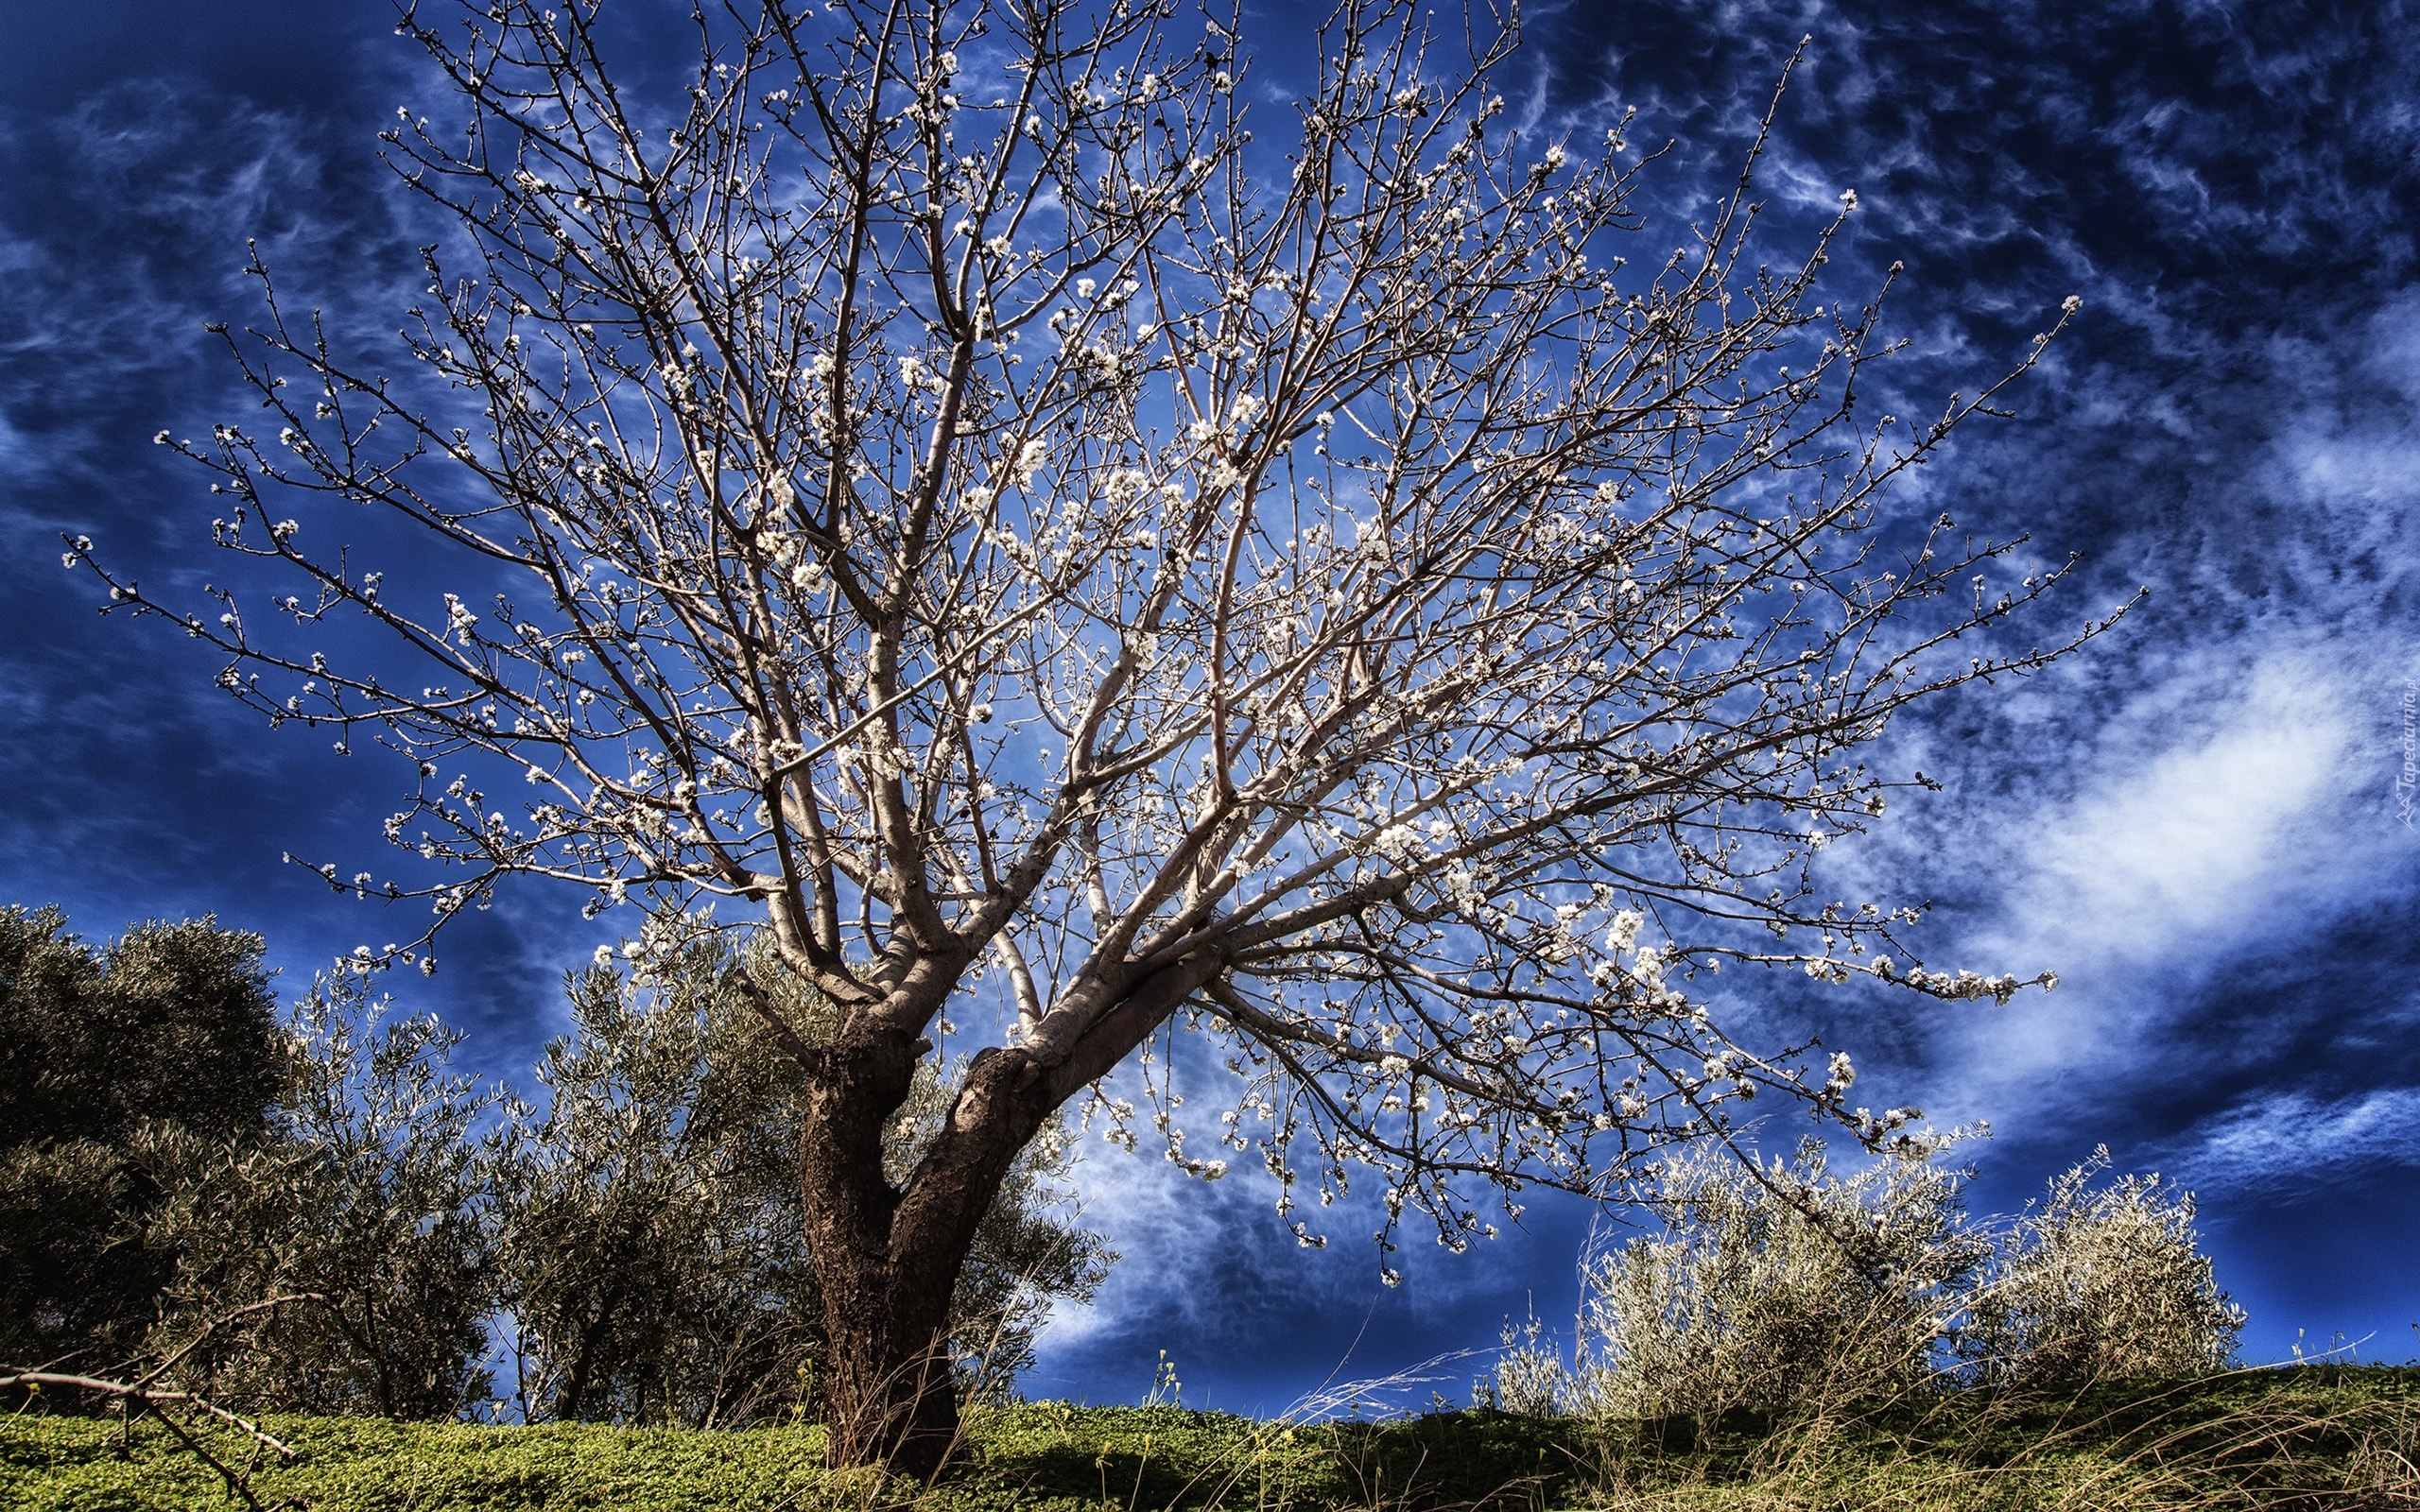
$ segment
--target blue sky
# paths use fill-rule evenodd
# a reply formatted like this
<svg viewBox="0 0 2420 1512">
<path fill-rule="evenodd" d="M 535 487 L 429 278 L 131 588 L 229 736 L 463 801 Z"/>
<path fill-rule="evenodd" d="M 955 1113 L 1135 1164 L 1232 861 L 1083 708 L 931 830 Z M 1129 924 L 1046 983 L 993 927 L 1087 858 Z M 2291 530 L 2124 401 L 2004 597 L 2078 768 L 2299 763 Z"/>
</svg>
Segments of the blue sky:
<svg viewBox="0 0 2420 1512">
<path fill-rule="evenodd" d="M 2247 1355 L 2281 1357 L 2297 1336 L 2376 1335 L 2364 1353 L 2405 1359 L 2420 1339 L 2420 841 L 2396 798 L 2407 680 L 2420 677 L 2411 506 L 2420 490 L 2419 21 L 2409 5 L 1657 3 L 1532 8 L 1530 48 L 1499 84 L 1532 133 L 1611 101 L 1639 107 L 1638 142 L 1675 144 L 1650 181 L 1659 225 L 1674 228 L 1730 179 L 1784 58 L 1811 35 L 1761 179 L 1784 222 L 1859 194 L 1833 286 L 1860 297 L 1894 260 L 1908 413 L 2008 366 L 2067 293 L 2086 305 L 2001 425 L 1968 431 L 1920 491 L 1981 534 L 2028 531 L 2046 558 L 2084 552 L 2083 581 L 2051 613 L 2079 622 L 2148 584 L 2152 594 L 2117 633 L 2025 687 L 1960 699 L 1900 726 L 1881 758 L 1944 782 L 1833 863 L 1844 885 L 1937 904 L 1923 935 L 1928 959 L 2065 981 L 2004 1007 L 1772 989 L 1736 1006 L 1856 1049 L 1877 1097 L 1997 1130 L 1979 1155 L 1978 1208 L 2009 1209 L 2098 1143 L 2196 1188 L 2221 1280 L 2252 1312 Z M 399 932 L 278 859 L 283 851 L 369 859 L 401 773 L 245 720 L 208 687 L 212 665 L 181 640 L 95 616 L 91 588 L 58 570 L 59 531 L 89 532 L 151 579 L 202 581 L 209 507 L 199 481 L 147 443 L 153 430 L 240 417 L 230 375 L 199 324 L 250 315 L 243 242 L 255 236 L 285 285 L 372 341 L 408 301 L 416 226 L 373 153 L 381 122 L 432 88 L 380 4 L 11 6 L 0 96 L 0 726 L 17 779 L 0 797 L 0 899 L 59 902 L 93 936 L 138 918 L 205 913 L 266 934 L 291 984 L 339 950 Z M 1098 1307 L 1055 1326 L 1029 1391 L 1118 1400 L 1140 1394 L 1166 1348 L 1196 1402 L 1270 1411 L 1328 1380 L 1376 1375 L 1493 1340 L 1503 1315 L 1568 1316 L 1590 1211 L 1538 1203 L 1527 1229 L 1463 1258 L 1425 1257 L 1388 1293 L 1365 1246 L 1296 1250 L 1250 1180 L 1208 1188 L 1105 1147 L 1082 1170 L 1096 1222 L 1128 1256 Z M 412 998 L 466 1025 L 480 1065 L 518 1075 L 559 1022 L 557 978 L 598 939 L 569 895 L 527 887 L 457 926 L 441 974 Z M 1245 44 L 1274 65 L 1301 53 L 1303 14 L 1255 11 Z M 1282 65 L 1261 73 L 1263 120 L 1285 119 Z M 1467 1390 L 1469 1362 L 1443 1367 L 1441 1390 Z"/>
</svg>

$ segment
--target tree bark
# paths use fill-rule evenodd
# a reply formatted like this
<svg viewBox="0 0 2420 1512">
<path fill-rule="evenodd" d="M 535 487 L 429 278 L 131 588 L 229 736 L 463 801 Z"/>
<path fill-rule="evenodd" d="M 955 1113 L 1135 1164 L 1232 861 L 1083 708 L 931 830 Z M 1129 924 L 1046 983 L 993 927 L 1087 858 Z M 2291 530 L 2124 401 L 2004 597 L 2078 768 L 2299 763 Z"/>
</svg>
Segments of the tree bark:
<svg viewBox="0 0 2420 1512">
<path fill-rule="evenodd" d="M 943 1466 L 959 1440 L 957 1385 L 949 1335 L 951 1299 L 979 1224 L 1015 1157 L 1039 1129 L 1057 1100 L 1049 1081 L 1021 1050 L 986 1050 L 971 1064 L 946 1124 L 904 1187 L 892 1187 L 884 1174 L 882 1137 L 885 1124 L 906 1101 L 923 1041 L 890 1033 L 822 1049 L 810 1079 L 802 1136 L 801 1177 L 807 1238 L 818 1270 L 829 1343 L 827 1460 L 836 1467 L 879 1464 L 893 1472 L 927 1478 Z"/>
<path fill-rule="evenodd" d="M 826 1047 L 802 1048 L 807 1084 L 802 1130 L 801 1177 L 805 1232 L 821 1290 L 829 1348 L 827 1458 L 836 1468 L 877 1463 L 896 1472 L 929 1478 L 959 1443 L 957 1386 L 949 1336 L 951 1301 L 978 1228 L 1017 1156 L 1062 1103 L 1104 1074 L 1225 966 L 1219 953 L 1201 950 L 1122 985 L 1109 1007 L 1069 1043 L 985 1048 L 971 1060 L 944 1124 L 903 1187 L 892 1187 L 885 1171 L 883 1131 L 909 1093 L 917 1062 L 933 1046 L 905 1030 L 868 1025 Z"/>
</svg>

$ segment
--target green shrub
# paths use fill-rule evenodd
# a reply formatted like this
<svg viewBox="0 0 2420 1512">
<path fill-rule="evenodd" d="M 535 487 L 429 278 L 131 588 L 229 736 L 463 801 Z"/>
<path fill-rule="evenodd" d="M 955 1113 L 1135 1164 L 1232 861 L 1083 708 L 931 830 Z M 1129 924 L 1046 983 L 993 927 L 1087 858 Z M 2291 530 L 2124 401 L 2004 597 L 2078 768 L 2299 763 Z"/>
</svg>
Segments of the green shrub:
<svg viewBox="0 0 2420 1512">
<path fill-rule="evenodd" d="M 144 1122 L 176 1124 L 205 1139 L 225 1140 L 262 1129 L 282 1076 L 280 1049 L 261 936 L 216 928 L 214 919 L 138 924 L 98 952 L 69 933 L 59 909 L 0 908 L 0 1147 L 79 1140 L 117 1145 Z"/>
<path fill-rule="evenodd" d="M 58 911 L 0 910 L 0 1364 L 52 1365 L 90 1374 L 139 1373 L 174 1359 L 163 1382 L 251 1410 L 451 1416 L 478 1383 L 467 1361 L 482 1347 L 486 1300 L 470 1125 L 485 1103 L 443 1064 L 458 1037 L 429 1020 L 387 1021 L 355 975 L 319 982 L 280 1026 L 257 936 L 217 930 L 211 920 L 139 925 L 97 954 L 68 934 Z M 307 1293 L 310 1300 L 229 1314 Z"/>
<path fill-rule="evenodd" d="M 260 937 L 216 928 L 213 920 L 140 924 L 97 952 L 71 934 L 58 909 L 0 908 L 0 1363 L 52 1363 L 70 1369 L 105 1369 L 138 1347 L 174 1269 L 174 1253 L 144 1241 L 143 1230 L 168 1195 L 155 1162 L 137 1157 L 165 1140 L 188 1145 L 255 1139 L 267 1126 L 284 1071 Z"/>
<path fill-rule="evenodd" d="M 1785 1415 L 1871 1408 L 1910 1393 L 1962 1386 L 2075 1386 L 2104 1378 L 2184 1379 L 2225 1369 L 2242 1324 L 2195 1242 L 2192 1198 L 2152 1175 L 2100 1181 L 2110 1165 L 2105 1148 L 2053 1179 L 2045 1197 L 2004 1224 L 1971 1224 L 1963 1210 L 1963 1174 L 1937 1162 L 1958 1135 L 1910 1137 L 1882 1160 L 1844 1177 L 1830 1171 L 1820 1143 L 1805 1142 L 1792 1160 L 1748 1167 L 1720 1151 L 1702 1150 L 1668 1160 L 1649 1195 L 1666 1227 L 1583 1264 L 1583 1309 L 1570 1363 L 1540 1342 L 1538 1326 L 1504 1334 L 1505 1347 L 1481 1398 L 1509 1411 L 1709 1421 L 1736 1409 Z"/>
<path fill-rule="evenodd" d="M 2152 1176 L 2128 1175 L 2095 1188 L 2111 1162 L 2105 1147 L 2052 1180 L 2046 1196 L 2016 1218 L 1988 1282 L 1977 1291 L 1962 1347 L 1987 1381 L 2038 1384 L 2075 1383 L 2104 1377 L 2178 1377 L 2222 1369 L 2232 1358 L 2245 1317 L 2217 1285 L 2210 1259 L 2197 1248 L 2193 1197 Z"/>
<path fill-rule="evenodd" d="M 1655 1194 L 1666 1231 L 1595 1259 L 1586 1273 L 1585 1324 L 1596 1348 L 1566 1396 L 1571 1406 L 1605 1416 L 1712 1419 L 1732 1409 L 1792 1410 L 1825 1400 L 1884 1398 L 1929 1380 L 1972 1284 L 1992 1257 L 1991 1242 L 1965 1222 L 1960 1175 L 1934 1162 L 1945 1141 L 1916 1143 L 1850 1177 L 1831 1172 L 1820 1143 L 1809 1140 L 1789 1160 L 1749 1169 L 1723 1151 L 1701 1151 L 1677 1157 L 1662 1167 Z"/>
<path fill-rule="evenodd" d="M 570 978 L 575 1032 L 549 1047 L 539 1074 L 554 1094 L 542 1113 L 450 1069 L 461 1036 L 430 1017 L 407 1017 L 347 966 L 317 980 L 278 1024 L 256 938 L 200 923 L 140 926 L 100 954 L 69 936 L 57 911 L 0 910 L 0 1364 L 129 1380 L 141 1374 L 238 1411 L 449 1418 L 494 1399 L 481 1357 L 499 1320 L 515 1345 L 513 1391 L 527 1417 L 724 1427 L 811 1410 L 824 1319 L 799 1210 L 797 1087 L 732 988 L 740 956 L 718 949 L 692 952 L 651 979 L 597 967 Z M 1019 1158 L 982 1225 L 953 1310 L 969 1394 L 996 1399 L 1031 1357 L 1033 1336 L 1053 1298 L 1088 1298 L 1113 1257 L 1063 1203 L 1069 1152 L 1054 1127 Z M 902 1179 L 947 1109 L 950 1088 L 927 1066 L 889 1143 L 894 1179 Z M 815 1004 L 786 1004 L 811 1026 Z"/>
<path fill-rule="evenodd" d="M 489 1390 L 485 1373 L 475 1367 L 495 1293 L 484 1220 L 486 1184 L 475 1126 L 494 1099 L 448 1065 L 461 1036 L 430 1016 L 402 1017 L 357 974 L 339 972 L 318 980 L 291 1011 L 286 1073 L 265 1137 L 215 1146 L 185 1137 L 149 1142 L 138 1156 L 166 1197 L 144 1228 L 144 1244 L 174 1260 L 144 1352 L 158 1360 L 182 1353 L 172 1383 L 245 1411 L 450 1418 Z M 283 1297 L 312 1298 L 250 1314 L 229 1326 L 229 1311 Z"/>
</svg>

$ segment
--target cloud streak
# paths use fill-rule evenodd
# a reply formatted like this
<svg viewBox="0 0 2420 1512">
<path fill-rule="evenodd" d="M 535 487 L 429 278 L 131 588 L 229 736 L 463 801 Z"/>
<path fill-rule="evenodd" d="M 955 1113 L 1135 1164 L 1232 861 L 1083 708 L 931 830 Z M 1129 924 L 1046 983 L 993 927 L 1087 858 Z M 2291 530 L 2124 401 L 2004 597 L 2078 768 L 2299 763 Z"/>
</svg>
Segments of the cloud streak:
<svg viewBox="0 0 2420 1512">
<path fill-rule="evenodd" d="M 2292 1091 L 2260 1103 L 2229 1108 L 2202 1121 L 2169 1145 L 2162 1165 L 2184 1186 L 2206 1199 L 2274 1194 L 2282 1188 L 2306 1196 L 2314 1186 L 2420 1165 L 2420 1086 L 2395 1086 L 2327 1101 Z"/>
</svg>

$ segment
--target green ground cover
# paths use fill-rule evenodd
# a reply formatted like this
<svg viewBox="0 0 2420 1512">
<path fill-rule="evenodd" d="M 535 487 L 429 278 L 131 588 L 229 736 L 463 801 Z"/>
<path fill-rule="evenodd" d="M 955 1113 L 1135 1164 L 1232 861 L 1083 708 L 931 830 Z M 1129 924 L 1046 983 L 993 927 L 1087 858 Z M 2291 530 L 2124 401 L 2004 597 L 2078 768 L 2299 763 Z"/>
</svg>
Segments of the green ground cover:
<svg viewBox="0 0 2420 1512">
<path fill-rule="evenodd" d="M 962 1462 L 933 1486 L 821 1469 L 821 1430 L 812 1426 L 724 1433 L 566 1425 L 506 1428 L 289 1418 L 267 1425 L 300 1452 L 281 1465 L 232 1432 L 207 1434 L 202 1443 L 249 1480 L 260 1505 L 326 1512 L 555 1512 L 559 1509 L 829 1509 L 833 1512 L 1090 1512 L 1180 1508 L 1203 1512 L 1598 1508 L 1665 1512 L 1798 1508 L 2420 1507 L 2420 1369 L 2329 1368 L 2240 1374 L 2192 1384 L 2104 1386 L 2080 1396 L 2018 1398 L 1972 1392 L 1776 1424 L 1740 1414 L 1715 1424 L 1526 1418 L 1481 1412 L 1289 1427 L 1174 1408 L 1078 1408 L 1046 1402 L 972 1416 Z M 217 1473 L 154 1420 L 124 1436 L 112 1421 L 26 1414 L 0 1420 L 0 1505 L 30 1512 L 173 1512 L 236 1505 Z"/>
</svg>

